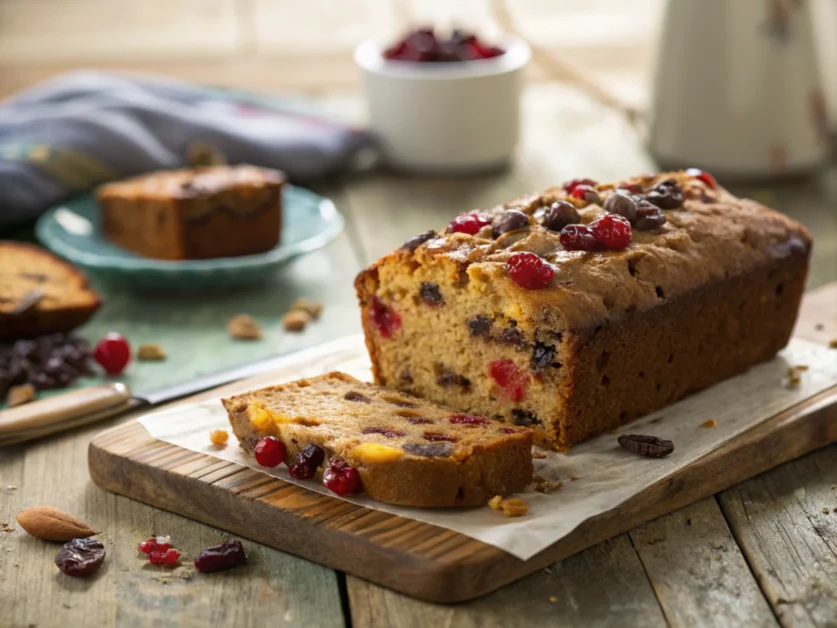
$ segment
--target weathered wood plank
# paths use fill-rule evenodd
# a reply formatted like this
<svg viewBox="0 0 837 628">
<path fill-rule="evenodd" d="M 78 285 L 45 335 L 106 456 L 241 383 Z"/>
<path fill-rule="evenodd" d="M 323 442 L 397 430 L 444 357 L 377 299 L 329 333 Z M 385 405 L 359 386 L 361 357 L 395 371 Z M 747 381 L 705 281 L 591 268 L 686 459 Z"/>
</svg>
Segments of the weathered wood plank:
<svg viewBox="0 0 837 628">
<path fill-rule="evenodd" d="M 766 626 L 777 625 L 775 618 L 733 537 L 714 498 L 710 497 L 636 528 L 629 535 L 661 604 L 668 622 L 673 626 L 694 626 L 711 625 L 723 617 L 725 626 Z"/>
<path fill-rule="evenodd" d="M 837 621 L 837 447 L 833 445 L 763 474 L 720 494 L 721 508 L 750 566 L 783 626 L 834 626 Z"/>
<path fill-rule="evenodd" d="M 351 576 L 347 580 L 353 626 L 357 628 L 408 628 L 414 626 L 442 626 L 519 627 L 565 625 L 615 627 L 653 627 L 666 625 L 660 606 L 627 535 L 621 535 L 566 559 L 482 598 L 453 606 L 445 606 L 419 601 Z"/>
</svg>

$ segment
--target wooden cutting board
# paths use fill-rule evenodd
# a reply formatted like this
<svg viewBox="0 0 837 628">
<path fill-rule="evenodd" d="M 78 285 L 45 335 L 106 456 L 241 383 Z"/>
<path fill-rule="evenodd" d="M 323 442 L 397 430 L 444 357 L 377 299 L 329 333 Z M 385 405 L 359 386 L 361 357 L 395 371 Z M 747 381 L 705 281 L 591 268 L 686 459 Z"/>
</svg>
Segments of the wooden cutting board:
<svg viewBox="0 0 837 628">
<path fill-rule="evenodd" d="M 518 579 L 563 558 L 837 440 L 837 387 L 832 388 L 770 419 L 613 510 L 585 522 L 571 534 L 525 562 L 498 549 L 449 530 L 378 511 L 371 510 L 301 488 L 255 471 L 153 439 L 135 419 L 99 435 L 89 445 L 89 467 L 92 480 L 103 488 L 194 519 L 427 601 L 450 603 L 472 599 Z M 807 294 L 795 335 L 822 343 L 837 337 L 837 283 Z M 340 352 L 312 359 L 307 366 L 328 371 L 340 365 Z M 270 373 L 243 383 L 256 388 L 287 373 Z M 229 385 L 184 401 L 191 402 L 224 394 Z M 240 391 L 242 381 L 233 386 Z"/>
</svg>

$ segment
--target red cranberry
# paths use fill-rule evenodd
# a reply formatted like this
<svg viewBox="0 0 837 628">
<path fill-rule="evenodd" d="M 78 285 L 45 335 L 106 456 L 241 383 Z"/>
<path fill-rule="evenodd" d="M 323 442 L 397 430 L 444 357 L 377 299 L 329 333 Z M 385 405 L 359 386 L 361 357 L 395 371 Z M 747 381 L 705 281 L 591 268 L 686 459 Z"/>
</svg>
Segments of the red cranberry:
<svg viewBox="0 0 837 628">
<path fill-rule="evenodd" d="M 114 332 L 110 332 L 101 340 L 97 344 L 94 351 L 94 358 L 99 365 L 110 375 L 116 375 L 122 372 L 130 362 L 131 354 L 130 346 L 126 338 L 119 334 Z"/>
<path fill-rule="evenodd" d="M 369 427 L 363 429 L 362 434 L 379 434 L 384 436 L 388 438 L 393 438 L 405 436 L 404 432 L 383 427 Z"/>
<path fill-rule="evenodd" d="M 453 219 L 449 225 L 448 231 L 452 233 L 465 233 L 470 235 L 474 235 L 483 227 L 491 223 L 476 213 L 470 213 L 461 215 Z"/>
<path fill-rule="evenodd" d="M 510 277 L 514 282 L 524 288 L 531 290 L 535 290 L 545 288 L 554 276 L 554 271 L 551 266 L 536 254 L 529 252 L 520 252 L 512 255 L 507 262 L 507 270 Z"/>
<path fill-rule="evenodd" d="M 246 562 L 246 556 L 241 542 L 236 540 L 229 540 L 220 544 L 209 547 L 202 551 L 195 560 L 194 564 L 197 570 L 202 573 L 213 572 L 227 569 Z"/>
<path fill-rule="evenodd" d="M 584 185 L 590 187 L 597 185 L 597 182 L 591 179 L 587 178 L 583 178 L 581 179 L 573 179 L 564 183 L 562 186 L 563 190 L 568 193 L 572 193 L 578 185 Z"/>
<path fill-rule="evenodd" d="M 401 317 L 394 309 L 384 303 L 375 295 L 373 299 L 370 312 L 372 321 L 383 337 L 388 339 L 393 337 L 394 333 L 401 327 Z"/>
<path fill-rule="evenodd" d="M 643 194 L 643 188 L 640 184 L 636 183 L 622 183 L 617 186 L 618 189 L 628 190 L 632 194 Z"/>
<path fill-rule="evenodd" d="M 449 422 L 453 424 L 462 424 L 477 425 L 486 424 L 489 422 L 487 418 L 472 415 L 464 414 L 456 414 L 449 417 Z"/>
<path fill-rule="evenodd" d="M 569 251 L 590 251 L 596 248 L 597 241 L 591 230 L 588 226 L 581 224 L 571 225 L 566 226 L 561 230 L 559 238 L 562 245 Z"/>
<path fill-rule="evenodd" d="M 458 441 L 456 437 L 443 434 L 439 433 L 428 432 L 424 433 L 424 438 L 432 442 L 441 442 L 441 441 L 454 443 Z"/>
<path fill-rule="evenodd" d="M 170 537 L 158 536 L 139 543 L 138 550 L 147 555 L 154 551 L 164 552 L 172 547 L 170 541 Z"/>
<path fill-rule="evenodd" d="M 157 565 L 162 564 L 164 552 L 156 549 L 149 553 L 149 563 Z"/>
<path fill-rule="evenodd" d="M 696 168 L 690 168 L 685 171 L 686 174 L 690 176 L 698 179 L 705 183 L 710 189 L 715 189 L 717 185 L 716 179 L 709 173 Z"/>
<path fill-rule="evenodd" d="M 317 470 L 323 462 L 325 457 L 325 453 L 323 449 L 316 445 L 310 445 L 300 453 L 295 463 L 289 466 L 289 472 L 291 476 L 297 479 L 310 479 L 315 475 Z"/>
<path fill-rule="evenodd" d="M 489 371 L 491 376 L 503 391 L 504 396 L 515 402 L 519 402 L 524 398 L 530 379 L 528 373 L 518 368 L 512 360 L 508 359 L 493 360 L 489 365 Z"/>
<path fill-rule="evenodd" d="M 284 461 L 286 456 L 286 447 L 284 443 L 276 437 L 270 436 L 266 436 L 258 441 L 254 448 L 254 455 L 257 462 L 261 465 L 267 467 L 276 467 Z"/>
<path fill-rule="evenodd" d="M 632 232 L 630 222 L 625 218 L 617 214 L 605 214 L 592 222 L 589 227 L 598 242 L 609 249 L 616 250 L 621 250 L 627 247 L 631 243 Z"/>
<path fill-rule="evenodd" d="M 330 490 L 338 495 L 343 495 L 358 492 L 361 482 L 358 470 L 349 466 L 342 458 L 335 458 L 329 461 L 329 466 L 325 471 L 323 477 L 323 485 Z"/>
<path fill-rule="evenodd" d="M 505 434 L 515 434 L 519 431 L 515 429 L 510 427 L 503 427 L 499 429 L 499 432 Z"/>
<path fill-rule="evenodd" d="M 174 565 L 178 563 L 181 555 L 179 551 L 171 548 L 164 551 L 161 556 L 159 564 L 168 565 Z"/>
</svg>

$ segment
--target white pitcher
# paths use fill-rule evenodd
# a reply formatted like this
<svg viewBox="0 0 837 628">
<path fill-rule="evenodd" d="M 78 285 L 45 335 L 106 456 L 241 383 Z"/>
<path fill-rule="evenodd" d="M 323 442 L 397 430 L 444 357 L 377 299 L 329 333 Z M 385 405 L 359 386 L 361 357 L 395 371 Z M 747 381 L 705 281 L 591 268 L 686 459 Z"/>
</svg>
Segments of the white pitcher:
<svg viewBox="0 0 837 628">
<path fill-rule="evenodd" d="M 695 166 L 720 175 L 756 177 L 803 173 L 814 169 L 823 163 L 830 151 L 826 107 L 817 60 L 810 9 L 804 0 L 673 0 L 668 3 L 661 34 L 649 132 L 649 149 L 662 166 L 680 167 Z"/>
</svg>

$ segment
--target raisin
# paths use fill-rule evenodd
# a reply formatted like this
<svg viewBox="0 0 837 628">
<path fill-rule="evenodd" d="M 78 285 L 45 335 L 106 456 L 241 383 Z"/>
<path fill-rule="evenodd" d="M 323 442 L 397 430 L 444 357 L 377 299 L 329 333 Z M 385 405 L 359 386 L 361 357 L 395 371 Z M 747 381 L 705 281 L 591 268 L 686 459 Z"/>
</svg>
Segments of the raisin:
<svg viewBox="0 0 837 628">
<path fill-rule="evenodd" d="M 514 416 L 512 421 L 515 425 L 522 426 L 529 426 L 539 424 L 542 422 L 531 412 L 515 409 L 512 414 Z"/>
<path fill-rule="evenodd" d="M 295 463 L 289 466 L 289 474 L 296 479 L 309 479 L 315 475 L 317 470 L 324 460 L 325 456 L 324 450 L 318 446 L 314 445 L 310 445 L 300 453 Z"/>
<path fill-rule="evenodd" d="M 408 443 L 402 446 L 403 450 L 412 454 L 424 457 L 445 457 L 450 456 L 453 450 L 453 446 L 449 443 L 445 442 L 430 444 L 420 444 Z"/>
<path fill-rule="evenodd" d="M 510 232 L 523 229 L 529 226 L 529 217 L 524 213 L 518 210 L 511 209 L 499 214 L 495 219 L 492 234 L 495 239 L 504 234 Z"/>
<path fill-rule="evenodd" d="M 194 564 L 197 570 L 203 573 L 212 572 L 228 569 L 241 564 L 246 563 L 246 556 L 241 542 L 236 540 L 229 540 L 220 544 L 209 547 L 202 551 L 195 560 Z"/>
<path fill-rule="evenodd" d="M 447 387 L 454 386 L 465 388 L 469 387 L 471 384 L 470 380 L 447 369 L 442 369 L 441 373 L 437 376 L 436 381 L 438 385 Z"/>
<path fill-rule="evenodd" d="M 424 434 L 424 438 L 432 442 L 447 442 L 454 443 L 459 440 L 455 437 L 439 433 L 426 432 Z"/>
<path fill-rule="evenodd" d="M 531 366 L 534 371 L 541 371 L 553 363 L 555 356 L 555 347 L 552 345 L 546 345 L 540 342 L 536 342 L 534 346 L 531 361 Z"/>
<path fill-rule="evenodd" d="M 409 423 L 414 424 L 430 424 L 434 422 L 426 418 L 422 417 L 405 417 Z"/>
<path fill-rule="evenodd" d="M 565 227 L 572 224 L 576 224 L 580 222 L 580 216 L 575 206 L 568 202 L 564 201 L 555 201 L 546 211 L 543 216 L 542 221 L 543 227 L 552 231 L 560 232 Z"/>
<path fill-rule="evenodd" d="M 437 235 L 436 231 L 432 230 L 428 230 L 410 239 L 402 245 L 402 248 L 406 249 L 411 252 L 415 251 L 420 245 L 436 237 Z"/>
<path fill-rule="evenodd" d="M 496 340 L 502 344 L 514 346 L 519 349 L 524 347 L 526 343 L 524 337 L 523 332 L 515 328 L 509 328 L 503 330 Z"/>
<path fill-rule="evenodd" d="M 388 428 L 382 427 L 370 427 L 362 429 L 362 434 L 379 434 L 389 438 L 403 437 L 405 433 L 397 430 L 393 430 Z"/>
<path fill-rule="evenodd" d="M 468 322 L 471 337 L 487 336 L 489 334 L 491 326 L 491 321 L 488 317 L 480 315 L 469 321 Z"/>
<path fill-rule="evenodd" d="M 55 563 L 62 572 L 70 576 L 81 577 L 87 576 L 97 570 L 103 562 L 106 554 L 103 544 L 98 540 L 86 538 L 79 538 L 65 543 L 55 558 Z"/>
<path fill-rule="evenodd" d="M 372 402 L 370 398 L 358 392 L 354 391 L 349 391 L 344 395 L 344 399 L 350 401 L 368 404 Z"/>
<path fill-rule="evenodd" d="M 438 285 L 434 283 L 427 282 L 423 282 L 420 287 L 419 294 L 423 302 L 429 306 L 436 307 L 443 305 L 444 301 Z"/>
<path fill-rule="evenodd" d="M 667 456 L 674 451 L 674 445 L 672 441 L 663 439 L 654 436 L 629 434 L 624 434 L 618 437 L 618 442 L 621 447 L 630 451 L 646 457 L 650 457 L 659 458 Z"/>
</svg>

